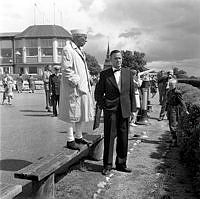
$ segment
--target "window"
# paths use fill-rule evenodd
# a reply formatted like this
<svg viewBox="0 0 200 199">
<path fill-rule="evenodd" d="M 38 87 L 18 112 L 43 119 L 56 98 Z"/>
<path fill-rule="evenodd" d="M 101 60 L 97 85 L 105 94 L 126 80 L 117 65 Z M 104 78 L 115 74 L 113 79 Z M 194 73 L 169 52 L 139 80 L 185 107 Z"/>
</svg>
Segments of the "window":
<svg viewBox="0 0 200 199">
<path fill-rule="evenodd" d="M 43 56 L 53 56 L 53 48 L 43 48 L 41 49 L 42 55 Z"/>
<path fill-rule="evenodd" d="M 12 57 L 12 49 L 8 48 L 2 48 L 1 51 L 1 57 Z"/>
<path fill-rule="evenodd" d="M 57 40 L 58 44 L 58 48 L 63 48 L 66 44 L 66 40 L 60 39 Z"/>
<path fill-rule="evenodd" d="M 53 47 L 53 40 L 51 39 L 43 39 L 39 40 L 41 41 L 41 45 L 42 49 L 44 47 Z"/>
<path fill-rule="evenodd" d="M 17 39 L 19 40 L 15 40 L 15 45 L 14 43 L 15 48 L 22 48 L 23 46 L 23 41 L 20 39 L 21 40 Z"/>
<path fill-rule="evenodd" d="M 24 74 L 24 68 L 22 67 L 20 67 L 19 72 L 20 70 L 20 74 Z"/>
<path fill-rule="evenodd" d="M 26 55 L 29 56 L 38 56 L 38 48 L 26 48 Z"/>
<path fill-rule="evenodd" d="M 57 53 L 60 57 L 62 54 L 62 52 L 63 48 L 57 48 Z"/>
<path fill-rule="evenodd" d="M 12 48 L 12 41 L 10 40 L 0 40 L 0 48 Z"/>
<path fill-rule="evenodd" d="M 38 40 L 36 39 L 27 39 L 26 41 L 25 39 L 26 49 L 26 56 L 38 56 Z"/>
<path fill-rule="evenodd" d="M 37 67 L 29 67 L 29 74 L 37 74 Z"/>
<path fill-rule="evenodd" d="M 53 56 L 53 40 L 51 39 L 43 39 L 39 40 L 41 41 L 41 51 L 42 57 L 49 56 Z"/>
<path fill-rule="evenodd" d="M 38 40 L 36 39 L 28 39 L 26 40 L 25 41 L 26 47 L 30 48 L 29 47 L 31 48 L 36 47 L 38 47 Z"/>
</svg>

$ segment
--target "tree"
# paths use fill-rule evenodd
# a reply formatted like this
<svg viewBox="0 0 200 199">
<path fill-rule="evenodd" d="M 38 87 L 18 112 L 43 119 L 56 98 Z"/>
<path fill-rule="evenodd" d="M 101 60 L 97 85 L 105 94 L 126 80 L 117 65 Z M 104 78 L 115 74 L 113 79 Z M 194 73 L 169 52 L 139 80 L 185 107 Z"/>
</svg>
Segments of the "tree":
<svg viewBox="0 0 200 199">
<path fill-rule="evenodd" d="M 144 71 L 148 69 L 144 67 L 146 65 L 145 54 L 146 53 L 142 53 L 140 52 L 134 51 L 134 53 L 131 52 L 133 51 L 122 51 L 123 62 L 122 63 L 122 67 L 126 67 L 137 70 L 142 71 Z"/>
<path fill-rule="evenodd" d="M 95 57 L 91 55 L 86 53 L 86 60 L 90 74 L 92 75 L 96 75 L 95 76 L 99 74 L 101 70 L 101 68 L 97 61 Z"/>
<path fill-rule="evenodd" d="M 184 78 L 188 77 L 187 74 L 187 72 L 183 70 L 179 70 L 179 68 L 175 67 L 174 66 L 173 71 L 174 75 L 178 78 Z"/>
</svg>

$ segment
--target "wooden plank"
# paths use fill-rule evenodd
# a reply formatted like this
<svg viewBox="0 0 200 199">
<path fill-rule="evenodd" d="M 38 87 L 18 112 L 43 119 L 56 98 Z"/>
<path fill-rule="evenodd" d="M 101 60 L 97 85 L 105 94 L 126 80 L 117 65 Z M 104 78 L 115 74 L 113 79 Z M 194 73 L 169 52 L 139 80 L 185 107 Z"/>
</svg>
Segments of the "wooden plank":
<svg viewBox="0 0 200 199">
<path fill-rule="evenodd" d="M 0 183 L 0 198 L 3 199 L 11 199 L 18 195 L 18 194 L 22 192 L 22 185 L 18 185 L 6 184 Z"/>
<path fill-rule="evenodd" d="M 89 149 L 87 145 L 81 145 L 81 150 L 79 151 L 70 150 L 66 148 L 64 148 L 59 152 L 56 154 L 51 154 L 24 168 L 16 172 L 14 175 L 17 178 L 39 181 L 46 177 L 47 176 L 53 173 L 64 165 L 68 163 L 70 164 L 70 161 L 81 156 L 84 153 L 86 153 L 86 157 L 89 153 Z M 92 141 L 91 147 L 102 138 L 101 135 L 88 135 L 88 134 L 84 136 L 84 137 Z"/>
</svg>

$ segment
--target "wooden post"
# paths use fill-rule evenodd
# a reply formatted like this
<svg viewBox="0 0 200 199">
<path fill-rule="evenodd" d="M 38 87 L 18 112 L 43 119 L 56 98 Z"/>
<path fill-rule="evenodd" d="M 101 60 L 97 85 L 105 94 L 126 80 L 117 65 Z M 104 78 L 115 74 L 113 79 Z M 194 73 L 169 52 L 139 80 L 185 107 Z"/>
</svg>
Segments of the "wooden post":
<svg viewBox="0 0 200 199">
<path fill-rule="evenodd" d="M 41 180 L 42 181 L 33 181 L 32 184 L 32 198 L 35 199 L 55 199 L 54 194 L 55 196 L 54 177 L 54 173 Z"/>
</svg>

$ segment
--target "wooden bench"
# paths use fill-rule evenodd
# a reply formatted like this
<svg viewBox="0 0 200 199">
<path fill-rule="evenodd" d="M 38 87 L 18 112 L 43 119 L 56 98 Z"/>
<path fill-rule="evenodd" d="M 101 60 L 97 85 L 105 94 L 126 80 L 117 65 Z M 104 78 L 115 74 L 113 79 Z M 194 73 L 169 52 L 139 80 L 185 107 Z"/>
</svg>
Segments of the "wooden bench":
<svg viewBox="0 0 200 199">
<path fill-rule="evenodd" d="M 20 193 L 22 192 L 22 185 L 18 185 L 8 184 L 0 183 L 0 198 L 3 199 L 12 199 Z"/>
<path fill-rule="evenodd" d="M 99 155 L 98 159 L 101 155 L 97 154 L 102 152 L 102 148 L 101 148 L 103 141 L 103 137 L 100 135 L 90 135 L 86 134 L 85 138 L 91 141 L 91 143 L 89 146 L 85 145 L 81 145 L 81 147 L 80 151 L 67 149 L 68 148 L 63 148 L 62 150 L 57 153 L 49 155 L 26 167 L 14 173 L 15 178 L 25 179 L 33 181 L 32 182 L 32 189 L 31 198 L 38 199 L 54 199 L 54 191 L 55 175 L 56 171 L 61 170 L 65 171 L 66 172 L 69 167 L 81 159 L 85 157 L 92 156 L 96 156 L 95 159 Z"/>
</svg>

